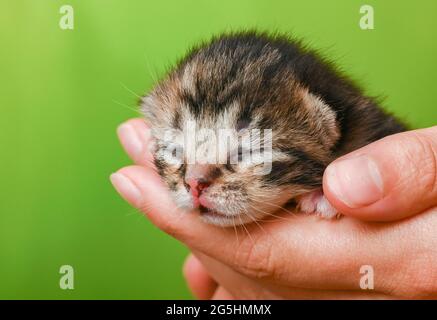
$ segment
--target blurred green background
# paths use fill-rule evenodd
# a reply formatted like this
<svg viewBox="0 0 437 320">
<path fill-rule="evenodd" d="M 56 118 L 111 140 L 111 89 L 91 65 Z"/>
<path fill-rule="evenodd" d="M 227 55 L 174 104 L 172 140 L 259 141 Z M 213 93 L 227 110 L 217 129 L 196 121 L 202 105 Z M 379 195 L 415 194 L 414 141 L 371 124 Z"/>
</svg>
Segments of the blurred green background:
<svg viewBox="0 0 437 320">
<path fill-rule="evenodd" d="M 251 27 L 267 30 L 293 33 L 332 58 L 371 94 L 385 96 L 384 106 L 415 127 L 429 126 L 437 123 L 437 102 L 435 84 L 437 72 L 437 1 L 425 0 L 411 2 L 390 0 L 377 1 L 337 0 L 273 1 L 223 0 L 219 1 L 181 0 L 176 1 L 56 0 L 0 0 L 0 141 L 1 145 L 0 190 L 0 298 L 111 299 L 146 299 L 191 298 L 182 278 L 181 265 L 188 251 L 183 246 L 158 230 L 120 198 L 109 183 L 108 175 L 130 161 L 122 151 L 115 134 L 116 126 L 124 120 L 136 116 L 136 94 L 144 94 L 164 71 L 192 45 L 217 33 Z M 362 31 L 359 27 L 359 7 L 364 4 L 372 4 L 375 11 L 375 30 Z M 64 264 L 73 265 L 75 272 L 75 290 L 59 289 L 59 267 Z M 74 7 L 74 30 L 61 30 L 59 9 L 65 3 Z"/>
</svg>

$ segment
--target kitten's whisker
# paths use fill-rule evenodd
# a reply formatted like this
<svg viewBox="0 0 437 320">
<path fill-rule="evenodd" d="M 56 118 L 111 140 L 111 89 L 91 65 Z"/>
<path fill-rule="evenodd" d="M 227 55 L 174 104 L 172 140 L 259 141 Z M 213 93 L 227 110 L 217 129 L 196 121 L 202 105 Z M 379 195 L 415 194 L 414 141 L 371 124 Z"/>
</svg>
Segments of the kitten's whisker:
<svg viewBox="0 0 437 320">
<path fill-rule="evenodd" d="M 263 214 L 263 215 L 270 216 L 274 217 L 279 219 L 286 220 L 288 221 L 289 219 L 279 216 L 273 214 L 262 210 L 255 207 L 251 205 L 249 205 L 250 208 L 259 212 Z"/>
<path fill-rule="evenodd" d="M 249 214 L 248 213 L 246 209 L 245 211 L 241 211 L 252 220 L 265 234 L 269 234 L 270 235 L 261 225 L 257 220 L 257 219 L 253 217 Z"/>
<path fill-rule="evenodd" d="M 269 205 L 270 205 L 278 208 L 286 212 L 291 214 L 291 215 L 295 216 L 297 214 L 294 212 L 290 211 L 283 207 L 267 201 L 259 201 L 253 198 L 251 198 L 249 199 L 255 202 Z"/>
<path fill-rule="evenodd" d="M 240 223 L 242 227 L 243 227 L 251 241 L 254 246 L 255 244 L 255 242 L 250 234 L 250 233 L 243 222 L 241 218 L 241 215 L 237 216 L 239 217 Z"/>
<path fill-rule="evenodd" d="M 125 217 L 129 217 L 133 215 L 141 213 L 139 210 L 135 209 L 136 210 L 133 210 L 126 212 Z"/>
<path fill-rule="evenodd" d="M 113 102 L 121 106 L 137 113 L 142 116 L 144 115 L 137 109 L 135 109 L 131 107 L 116 100 L 112 99 L 112 103 Z"/>
<path fill-rule="evenodd" d="M 268 216 L 270 216 L 280 219 L 288 221 L 291 221 L 292 219 L 279 216 L 262 210 L 251 205 L 250 206 L 251 208 Z"/>
<path fill-rule="evenodd" d="M 133 94 L 136 97 L 140 99 L 142 98 L 141 96 L 136 93 L 132 90 L 128 88 L 125 84 L 120 81 L 119 80 L 120 85 L 129 92 Z"/>
<path fill-rule="evenodd" d="M 152 208 L 152 206 L 151 204 L 147 204 L 143 206 L 138 207 L 140 208 L 135 208 L 132 210 L 126 213 L 125 217 L 129 217 L 135 214 L 138 214 L 137 218 L 144 218 L 145 214 L 145 211 L 147 211 Z"/>
<path fill-rule="evenodd" d="M 144 212 L 142 212 L 142 210 L 146 210 L 146 211 L 150 209 L 153 206 L 145 204 L 147 205 L 141 206 L 139 208 L 135 208 L 131 211 L 130 211 L 125 215 L 128 216 L 138 213 L 144 216 Z"/>
<path fill-rule="evenodd" d="M 239 245 L 239 240 L 237 228 L 235 222 L 235 217 L 233 216 L 232 218 L 233 228 L 235 232 L 236 240 L 237 238 L 237 242 Z"/>
<path fill-rule="evenodd" d="M 152 72 L 150 64 L 146 53 L 144 53 L 144 56 L 146 64 L 147 71 L 152 79 L 153 83 L 157 83 L 158 81 L 158 77 L 156 73 L 157 72 Z"/>
</svg>

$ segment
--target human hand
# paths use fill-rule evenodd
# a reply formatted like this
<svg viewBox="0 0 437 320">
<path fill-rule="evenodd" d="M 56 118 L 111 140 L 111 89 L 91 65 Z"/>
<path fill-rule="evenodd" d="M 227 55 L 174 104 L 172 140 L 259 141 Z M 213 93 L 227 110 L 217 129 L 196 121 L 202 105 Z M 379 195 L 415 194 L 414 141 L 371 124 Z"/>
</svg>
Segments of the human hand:
<svg viewBox="0 0 437 320">
<path fill-rule="evenodd" d="M 166 188 L 150 162 L 151 156 L 147 149 L 149 141 L 148 129 L 142 120 L 134 119 L 119 127 L 119 134 L 123 145 L 137 165 L 123 168 L 112 176 L 113 184 L 123 197 L 134 206 L 144 211 L 153 223 L 187 245 L 195 253 L 186 261 L 185 272 L 188 283 L 197 297 L 205 299 L 212 298 L 398 298 L 437 297 L 437 182 L 436 171 L 437 127 L 404 133 L 385 138 L 337 160 L 326 169 L 324 179 L 324 191 L 329 201 L 346 216 L 339 220 L 321 220 L 314 216 L 298 215 L 292 216 L 284 209 L 280 218 L 258 225 L 248 225 L 235 231 L 231 228 L 220 228 L 202 223 L 196 216 L 180 212 L 173 204 L 168 196 Z M 360 268 L 364 265 L 371 265 L 375 273 L 375 290 L 361 290 L 360 285 Z M 364 220 L 383 221 L 407 218 L 402 220 L 386 223 L 364 222 L 353 217 Z M 373 170 L 366 175 L 366 168 Z"/>
</svg>

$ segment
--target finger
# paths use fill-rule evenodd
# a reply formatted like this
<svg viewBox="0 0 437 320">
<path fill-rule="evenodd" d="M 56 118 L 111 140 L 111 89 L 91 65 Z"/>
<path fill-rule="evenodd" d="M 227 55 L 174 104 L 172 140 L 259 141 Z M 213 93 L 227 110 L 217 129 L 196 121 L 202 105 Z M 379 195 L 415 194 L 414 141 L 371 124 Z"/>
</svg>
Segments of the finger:
<svg viewBox="0 0 437 320">
<path fill-rule="evenodd" d="M 114 186 L 123 197 L 134 206 L 143 211 L 156 226 L 186 244 L 190 249 L 201 252 L 227 265 L 234 270 L 250 278 L 301 288 L 341 290 L 360 290 L 360 268 L 364 265 L 371 265 L 378 273 L 378 282 L 375 286 L 375 292 L 389 292 L 397 282 L 402 282 L 405 273 L 415 269 L 409 265 L 417 263 L 417 255 L 426 255 L 428 249 L 424 248 L 425 244 L 432 247 L 435 243 L 434 231 L 437 226 L 437 219 L 433 213 L 417 215 L 411 219 L 388 224 L 370 224 L 346 217 L 339 220 L 321 220 L 314 216 L 289 216 L 283 219 L 272 220 L 262 225 L 252 224 L 237 229 L 235 235 L 233 228 L 220 228 L 204 223 L 197 214 L 184 212 L 175 207 L 170 199 L 166 188 L 155 171 L 146 167 L 133 166 L 123 168 L 110 177 Z"/>
<path fill-rule="evenodd" d="M 208 273 L 200 261 L 191 253 L 187 258 L 184 264 L 183 269 L 183 273 L 189 287 L 194 296 L 198 299 L 205 300 L 210 299 L 213 295 L 217 288 L 217 283 L 213 279 Z"/>
<path fill-rule="evenodd" d="M 196 256 L 206 271 L 216 280 L 219 285 L 220 291 L 225 291 L 227 295 L 237 299 L 251 300 L 258 299 L 274 299 L 280 298 L 280 296 L 276 296 L 270 293 L 268 288 L 268 284 L 263 284 L 253 280 L 237 272 L 225 264 L 200 252 L 194 252 Z"/>
<path fill-rule="evenodd" d="M 140 165 L 147 165 L 151 164 L 153 159 L 152 154 L 150 151 L 151 141 L 151 135 L 150 130 L 143 119 L 135 118 L 136 119 L 131 119 L 121 124 L 117 129 L 117 133 L 121 143 L 123 147 L 131 159 L 136 163 Z"/>
<path fill-rule="evenodd" d="M 389 296 L 377 293 L 367 290 L 319 290 L 298 288 L 294 288 L 285 283 L 278 285 L 250 279 L 230 268 L 226 265 L 218 261 L 203 254 L 197 252 L 196 254 L 201 262 L 203 267 L 219 282 L 221 290 L 225 290 L 227 294 L 236 299 L 251 300 L 256 300 L 261 299 L 266 300 L 275 299 L 387 299 Z"/>
<path fill-rule="evenodd" d="M 338 159 L 329 165 L 325 172 L 323 182 L 324 192 L 330 203 L 343 213 L 365 220 L 385 221 L 399 219 L 418 213 L 437 205 L 437 126 L 431 128 L 412 131 L 393 135 L 373 143 Z"/>
<path fill-rule="evenodd" d="M 221 287 L 218 287 L 211 299 L 212 300 L 235 300 L 233 296 L 224 288 L 220 286 Z"/>
<path fill-rule="evenodd" d="M 224 257 L 210 256 L 226 266 L 211 266 L 203 255 L 197 255 L 212 277 L 238 299 L 241 292 L 232 290 L 232 286 L 242 282 L 231 278 L 226 270 L 231 268 L 247 279 L 253 279 L 257 284 L 252 286 L 250 292 L 255 293 L 260 284 L 269 286 L 271 294 L 279 296 L 318 298 L 328 298 L 332 296 L 361 298 L 370 295 L 376 298 L 383 298 L 388 296 L 409 297 L 420 294 L 421 288 L 428 284 L 437 282 L 435 270 L 435 256 L 437 217 L 434 209 L 413 217 L 390 223 L 368 223 L 347 217 L 334 221 L 321 220 L 316 217 L 300 216 L 287 223 L 280 221 L 262 225 L 268 238 L 270 231 L 274 245 L 263 250 L 269 243 L 267 239 L 258 236 L 253 245 L 246 248 L 242 241 L 235 249 L 235 255 L 228 252 L 230 260 Z M 365 285 L 367 279 L 373 283 L 371 290 Z M 274 226 L 273 230 L 268 229 L 270 225 Z M 291 290 L 280 289 L 285 286 Z M 246 286 L 241 284 L 238 290 Z"/>
</svg>

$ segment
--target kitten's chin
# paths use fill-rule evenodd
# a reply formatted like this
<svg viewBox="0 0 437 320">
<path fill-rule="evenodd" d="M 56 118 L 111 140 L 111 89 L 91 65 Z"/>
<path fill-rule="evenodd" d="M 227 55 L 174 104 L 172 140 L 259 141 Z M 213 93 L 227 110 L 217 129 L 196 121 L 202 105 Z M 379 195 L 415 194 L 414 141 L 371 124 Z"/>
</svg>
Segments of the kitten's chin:
<svg viewBox="0 0 437 320">
<path fill-rule="evenodd" d="M 200 218 L 206 223 L 211 224 L 223 227 L 229 227 L 241 225 L 246 224 L 252 221 L 249 217 L 240 214 L 236 215 L 228 215 L 202 206 L 199 208 Z"/>
<path fill-rule="evenodd" d="M 255 218 L 252 218 L 243 213 L 237 214 L 230 214 L 218 211 L 213 203 L 210 202 L 203 198 L 200 202 L 200 207 L 196 208 L 194 204 L 193 199 L 190 194 L 185 191 L 181 189 L 180 191 L 171 193 L 173 200 L 177 206 L 187 212 L 197 212 L 201 220 L 206 223 L 222 227 L 231 227 L 246 224 L 254 221 Z"/>
</svg>

